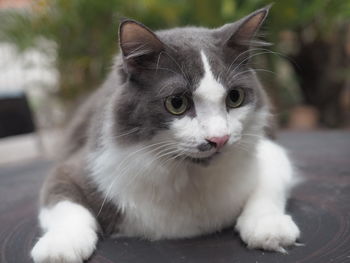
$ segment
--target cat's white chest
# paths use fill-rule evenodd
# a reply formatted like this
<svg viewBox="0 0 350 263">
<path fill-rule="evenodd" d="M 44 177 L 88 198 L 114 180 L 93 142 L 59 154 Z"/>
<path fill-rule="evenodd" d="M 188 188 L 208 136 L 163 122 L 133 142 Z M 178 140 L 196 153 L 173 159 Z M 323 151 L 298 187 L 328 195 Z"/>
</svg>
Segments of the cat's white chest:
<svg viewBox="0 0 350 263">
<path fill-rule="evenodd" d="M 216 231 L 233 224 L 254 185 L 256 172 L 254 162 L 245 156 L 234 156 L 236 162 L 232 162 L 231 157 L 222 158 L 207 167 L 195 165 L 190 166 L 182 165 L 170 170 L 156 162 L 149 162 L 146 156 L 135 156 L 133 160 L 122 166 L 116 157 L 119 153 L 104 151 L 96 158 L 94 179 L 102 192 L 121 209 L 123 216 L 122 222 L 119 227 L 120 235 L 127 236 L 141 236 L 152 239 L 188 237 Z"/>
<path fill-rule="evenodd" d="M 129 168 L 129 174 L 117 179 L 111 188 L 111 179 L 105 179 L 109 176 L 103 176 L 104 181 L 99 181 L 100 187 L 104 188 L 104 192 L 109 191 L 110 198 L 121 208 L 123 215 L 123 220 L 119 228 L 121 236 L 142 236 L 152 239 L 188 237 L 216 231 L 233 224 L 253 186 L 253 177 L 247 174 L 249 170 L 243 171 L 242 166 L 238 169 L 228 162 L 224 160 L 208 168 L 195 166 L 191 168 L 184 166 L 173 170 L 167 174 L 162 174 L 162 169 L 157 169 L 156 165 L 147 169 L 137 169 Z M 126 178 L 134 178 L 132 182 Z M 112 171 L 111 167 L 108 172 Z M 142 174 L 134 175 L 141 172 Z"/>
</svg>

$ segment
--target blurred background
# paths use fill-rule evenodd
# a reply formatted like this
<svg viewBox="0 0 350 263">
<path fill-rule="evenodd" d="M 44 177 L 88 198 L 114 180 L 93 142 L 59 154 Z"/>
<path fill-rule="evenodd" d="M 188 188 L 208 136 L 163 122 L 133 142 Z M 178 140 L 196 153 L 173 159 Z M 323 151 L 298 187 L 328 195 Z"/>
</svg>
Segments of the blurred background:
<svg viewBox="0 0 350 263">
<path fill-rule="evenodd" d="M 114 54 L 118 52 L 117 35 L 119 19 L 123 17 L 130 17 L 140 21 L 154 30 L 189 25 L 217 27 L 242 17 L 272 2 L 265 0 L 132 0 L 0 0 L 0 164 L 41 155 L 49 156 L 53 154 L 63 126 L 81 99 L 102 83 L 111 66 Z M 274 107 L 274 113 L 280 127 L 284 129 L 312 130 L 317 129 L 350 129 L 350 0 L 275 0 L 267 21 L 263 29 L 265 39 L 275 44 L 269 48 L 272 52 L 261 52 L 254 59 L 260 78 L 271 96 Z"/>
</svg>

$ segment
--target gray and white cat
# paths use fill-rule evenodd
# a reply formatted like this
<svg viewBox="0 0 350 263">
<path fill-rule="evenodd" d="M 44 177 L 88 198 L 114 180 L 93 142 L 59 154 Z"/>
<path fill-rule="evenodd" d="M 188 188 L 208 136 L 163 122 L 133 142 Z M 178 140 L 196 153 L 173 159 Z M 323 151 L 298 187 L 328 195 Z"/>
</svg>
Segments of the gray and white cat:
<svg viewBox="0 0 350 263">
<path fill-rule="evenodd" d="M 153 32 L 143 25 L 133 20 L 124 20 L 120 26 L 120 42 L 121 54 L 116 58 L 115 66 L 104 84 L 78 111 L 68 133 L 64 157 L 44 184 L 41 195 L 40 224 L 44 232 L 30 253 L 35 262 L 80 262 L 89 258 L 95 249 L 99 234 L 117 236 L 143 237 L 151 240 L 190 237 L 210 233 L 235 224 L 235 228 L 248 247 L 284 252 L 286 247 L 295 244 L 300 232 L 290 216 L 284 212 L 288 192 L 294 181 L 293 168 L 283 148 L 268 139 L 264 134 L 269 114 L 268 100 L 249 62 L 251 54 L 261 42 L 255 41 L 254 37 L 267 16 L 268 8 L 263 8 L 234 23 L 228 24 L 216 29 L 188 27 Z"/>
</svg>

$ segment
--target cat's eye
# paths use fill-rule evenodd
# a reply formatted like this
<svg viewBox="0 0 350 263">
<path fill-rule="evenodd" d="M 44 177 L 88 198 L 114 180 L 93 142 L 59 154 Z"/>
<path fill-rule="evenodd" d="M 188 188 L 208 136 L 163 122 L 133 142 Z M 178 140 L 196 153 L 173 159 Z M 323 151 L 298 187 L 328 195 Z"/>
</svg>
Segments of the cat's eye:
<svg viewBox="0 0 350 263">
<path fill-rule="evenodd" d="M 241 88 L 236 88 L 231 90 L 230 90 L 226 98 L 226 103 L 229 108 L 235 108 L 239 107 L 243 103 L 245 95 L 244 90 Z"/>
<path fill-rule="evenodd" d="M 165 107 L 171 114 L 178 115 L 185 113 L 189 106 L 189 102 L 188 98 L 184 95 L 173 95 L 175 96 L 170 96 L 166 98 L 165 103 Z"/>
</svg>

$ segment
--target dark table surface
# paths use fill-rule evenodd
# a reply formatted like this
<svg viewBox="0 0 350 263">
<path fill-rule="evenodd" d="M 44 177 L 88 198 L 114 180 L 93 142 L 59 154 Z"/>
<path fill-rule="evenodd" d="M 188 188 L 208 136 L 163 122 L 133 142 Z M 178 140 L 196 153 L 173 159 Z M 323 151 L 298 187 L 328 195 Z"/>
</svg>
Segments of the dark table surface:
<svg viewBox="0 0 350 263">
<path fill-rule="evenodd" d="M 306 181 L 294 189 L 288 205 L 288 210 L 294 217 L 301 230 L 302 236 L 300 240 L 306 246 L 290 248 L 288 255 L 247 249 L 233 230 L 229 229 L 207 236 L 192 239 L 151 242 L 137 239 L 127 239 L 105 240 L 99 243 L 97 251 L 89 262 L 93 263 L 118 262 L 168 262 L 172 263 L 183 262 L 231 262 L 236 263 L 240 262 L 267 263 L 281 262 L 285 263 L 292 262 L 322 263 L 329 262 L 350 262 L 350 131 L 319 131 L 315 132 L 284 132 L 279 135 L 278 141 L 288 148 L 300 172 Z M 40 186 L 52 163 L 42 160 L 37 160 L 32 162 L 15 166 L 0 167 L 0 263 L 23 263 L 32 262 L 28 255 L 30 250 L 38 236 L 37 221 L 37 197 Z"/>
</svg>

